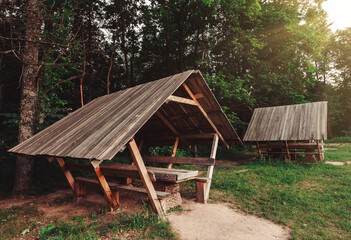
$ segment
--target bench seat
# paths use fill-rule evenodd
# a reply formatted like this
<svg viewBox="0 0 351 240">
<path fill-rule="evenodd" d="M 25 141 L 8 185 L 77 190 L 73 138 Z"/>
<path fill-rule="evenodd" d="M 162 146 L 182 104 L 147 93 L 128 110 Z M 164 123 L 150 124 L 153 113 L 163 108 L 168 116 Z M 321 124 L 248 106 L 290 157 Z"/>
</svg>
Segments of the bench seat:
<svg viewBox="0 0 351 240">
<path fill-rule="evenodd" d="M 126 185 L 115 183 L 108 182 L 109 186 L 112 189 L 110 190 L 118 191 L 120 190 L 131 191 L 146 194 L 148 194 L 147 193 L 146 189 L 132 186 L 130 185 Z M 98 180 L 82 177 L 77 177 L 76 176 L 75 181 L 80 183 L 99 186 L 99 184 Z M 160 200 L 165 198 L 169 196 L 171 194 L 167 192 L 156 191 L 156 193 L 157 195 Z"/>
</svg>

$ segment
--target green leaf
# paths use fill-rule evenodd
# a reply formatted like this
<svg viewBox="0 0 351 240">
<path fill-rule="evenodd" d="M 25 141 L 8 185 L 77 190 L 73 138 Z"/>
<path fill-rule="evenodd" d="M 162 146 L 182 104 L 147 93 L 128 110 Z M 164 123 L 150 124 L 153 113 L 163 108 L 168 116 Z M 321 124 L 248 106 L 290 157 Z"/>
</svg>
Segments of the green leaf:
<svg viewBox="0 0 351 240">
<path fill-rule="evenodd" d="M 54 229 L 56 228 L 56 226 L 52 224 L 49 225 L 43 228 L 39 231 L 40 235 L 40 237 L 42 237 L 48 234 Z"/>
</svg>

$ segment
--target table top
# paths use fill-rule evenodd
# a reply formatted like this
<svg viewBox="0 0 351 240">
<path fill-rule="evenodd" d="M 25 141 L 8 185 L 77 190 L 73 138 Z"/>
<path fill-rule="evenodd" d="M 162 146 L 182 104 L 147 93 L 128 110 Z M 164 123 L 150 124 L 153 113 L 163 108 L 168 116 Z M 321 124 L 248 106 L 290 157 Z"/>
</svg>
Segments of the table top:
<svg viewBox="0 0 351 240">
<path fill-rule="evenodd" d="M 149 175 L 154 175 L 155 180 L 158 181 L 176 183 L 193 179 L 198 175 L 198 171 L 196 170 L 176 169 L 172 169 L 156 167 L 146 167 L 147 172 L 148 170 Z M 101 169 L 103 172 L 110 171 L 117 171 L 121 172 L 122 171 L 127 174 L 133 175 L 135 178 L 137 171 L 137 170 L 136 166 L 132 165 L 118 164 L 108 164 L 104 165 L 101 165 Z"/>
</svg>

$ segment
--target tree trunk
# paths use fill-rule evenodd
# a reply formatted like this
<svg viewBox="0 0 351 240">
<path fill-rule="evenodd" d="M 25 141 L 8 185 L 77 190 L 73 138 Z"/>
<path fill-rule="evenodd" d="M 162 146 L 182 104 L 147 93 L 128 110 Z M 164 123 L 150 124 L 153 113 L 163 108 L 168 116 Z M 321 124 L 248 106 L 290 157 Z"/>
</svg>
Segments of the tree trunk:
<svg viewBox="0 0 351 240">
<path fill-rule="evenodd" d="M 41 29 L 40 0 L 28 0 L 27 5 L 27 9 L 25 17 L 26 23 L 26 28 L 25 39 L 26 41 L 23 56 L 23 74 L 21 92 L 21 99 L 20 114 L 19 129 L 18 142 L 21 143 L 34 135 L 35 111 L 37 106 L 38 100 L 37 78 L 38 72 L 39 44 L 34 41 L 38 41 Z M 33 165 L 33 158 L 28 156 L 18 155 L 16 163 L 16 173 L 15 182 L 13 190 L 13 193 L 18 194 L 22 194 L 27 192 L 29 188 L 31 179 L 31 173 Z"/>
<path fill-rule="evenodd" d="M 184 46 L 184 36 L 183 27 L 182 14 L 181 12 L 180 17 L 178 24 L 178 29 L 179 47 L 179 53 L 178 51 L 179 57 L 179 72 L 183 72 L 183 64 Z"/>
<path fill-rule="evenodd" d="M 122 40 L 122 49 L 124 57 L 125 71 L 125 76 L 126 86 L 127 88 L 130 87 L 129 67 L 128 60 L 128 54 L 126 44 L 126 34 L 125 23 L 123 22 Z"/>
<path fill-rule="evenodd" d="M 170 74 L 170 38 L 168 30 L 167 29 L 165 38 L 166 42 L 166 76 L 169 76 Z"/>
</svg>

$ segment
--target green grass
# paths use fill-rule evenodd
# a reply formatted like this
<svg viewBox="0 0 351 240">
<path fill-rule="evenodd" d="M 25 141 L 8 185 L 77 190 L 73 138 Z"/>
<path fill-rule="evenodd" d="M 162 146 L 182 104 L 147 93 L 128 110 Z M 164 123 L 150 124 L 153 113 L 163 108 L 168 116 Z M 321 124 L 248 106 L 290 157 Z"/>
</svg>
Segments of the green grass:
<svg viewBox="0 0 351 240">
<path fill-rule="evenodd" d="M 336 137 L 325 141 L 327 143 L 351 143 L 351 136 L 344 136 L 340 137 Z"/>
<path fill-rule="evenodd" d="M 61 221 L 53 219 L 42 219 L 43 213 L 39 212 L 35 204 L 29 205 L 17 206 L 6 209 L 0 209 L 0 215 L 1 219 L 0 226 L 0 239 L 20 239 L 25 236 L 28 239 L 74 240 L 78 239 L 115 239 L 176 239 L 175 235 L 172 231 L 168 221 L 163 222 L 156 215 L 145 208 L 141 213 L 137 212 L 130 214 L 125 214 L 121 213 L 114 216 L 104 214 L 99 216 L 95 214 L 91 216 L 72 216 L 69 220 Z"/>
<path fill-rule="evenodd" d="M 277 223 L 284 225 L 292 229 L 292 239 L 351 239 L 351 181 L 350 166 L 336 166 L 321 164 L 317 164 L 303 165 L 283 162 L 263 161 L 258 161 L 245 164 L 239 168 L 223 169 L 217 169 L 214 174 L 211 198 L 216 201 L 223 201 L 232 203 L 234 208 L 238 208 L 247 213 L 253 214 L 270 219 Z M 248 169 L 244 172 L 240 172 L 241 169 Z"/>
<path fill-rule="evenodd" d="M 327 143 L 326 148 L 328 148 L 325 152 L 325 160 L 328 161 L 338 161 L 342 162 L 351 161 L 351 144 L 343 143 L 344 144 L 336 145 L 328 144 Z"/>
<path fill-rule="evenodd" d="M 0 239 L 12 239 L 15 237 L 19 237 L 26 233 L 38 228 L 38 223 L 37 225 L 38 219 L 43 215 L 38 210 L 34 203 L 27 204 L 20 206 L 15 206 L 5 209 L 0 209 Z"/>
</svg>

